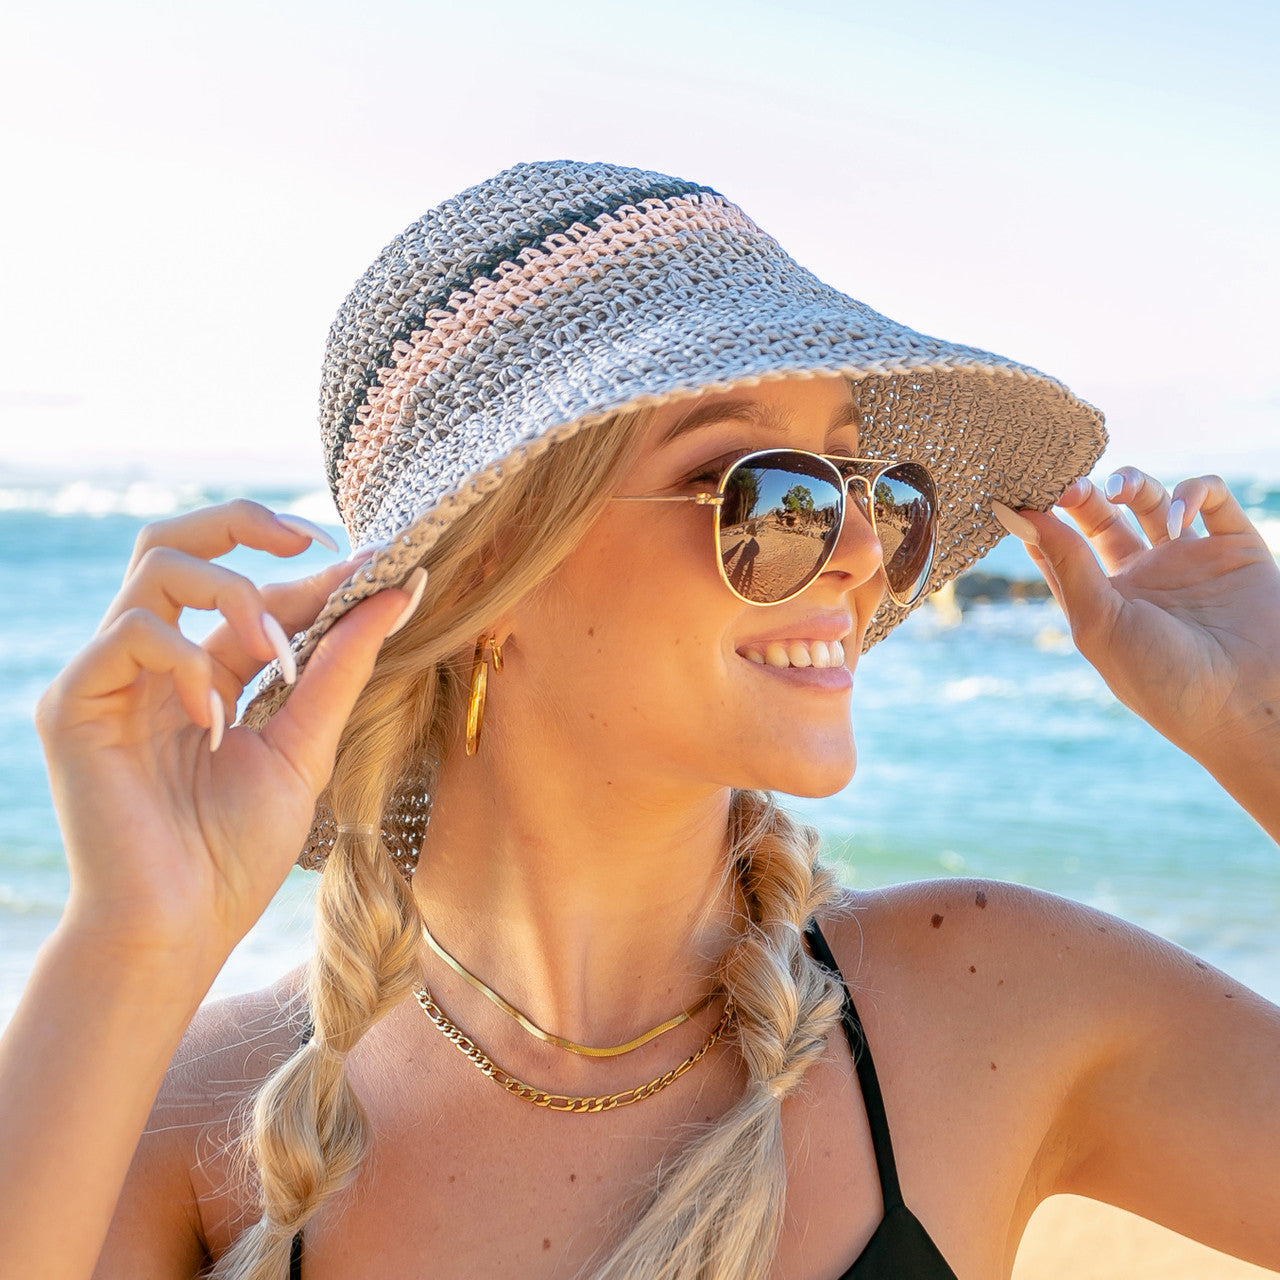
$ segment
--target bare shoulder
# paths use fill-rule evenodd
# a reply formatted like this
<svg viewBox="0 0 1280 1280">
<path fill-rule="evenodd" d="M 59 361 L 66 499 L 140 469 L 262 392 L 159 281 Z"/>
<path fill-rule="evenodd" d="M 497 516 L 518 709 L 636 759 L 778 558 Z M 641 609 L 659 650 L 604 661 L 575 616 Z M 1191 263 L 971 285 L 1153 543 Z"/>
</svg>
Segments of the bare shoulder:
<svg viewBox="0 0 1280 1280">
<path fill-rule="evenodd" d="M 236 1095 L 254 1091 L 278 1065 L 296 1050 L 305 1033 L 307 1020 L 301 971 L 294 971 L 267 988 L 202 1005 L 183 1039 L 169 1069 L 157 1103 L 211 1119 L 225 1112 Z"/>
<path fill-rule="evenodd" d="M 925 1220 L 964 1247 L 967 1225 L 947 1220 L 955 1207 L 954 1169 L 965 1168 L 981 1202 L 1008 1206 L 1007 1245 L 1013 1248 L 1036 1203 L 1062 1190 L 1101 1198 L 1185 1231 L 1195 1194 L 1182 1201 L 1138 1192 L 1160 1184 L 1160 1159 L 1141 1162 L 1135 1151 L 1174 1151 L 1170 1165 L 1189 1169 L 1197 1160 L 1179 1134 L 1194 1127 L 1199 1153 L 1225 1147 L 1219 1136 L 1275 1132 L 1275 1052 L 1280 1040 L 1280 1011 L 1195 955 L 1128 922 L 1042 891 L 995 881 L 955 879 L 849 893 L 820 923 L 850 988 L 886 1099 L 901 1174 Z M 1261 1139 L 1253 1139 L 1253 1166 L 1264 1181 L 1275 1163 Z"/>
<path fill-rule="evenodd" d="M 979 974 L 978 961 L 986 961 L 988 974 L 1000 970 L 1007 986 L 1013 978 L 1022 987 L 1052 992 L 1066 977 L 1074 980 L 1093 967 L 1107 987 L 1123 988 L 1130 977 L 1148 977 L 1163 970 L 1176 975 L 1212 972 L 1211 966 L 1171 942 L 1108 913 L 1036 888 L 989 879 L 954 878 L 899 884 L 879 890 L 846 890 L 835 910 L 823 919 L 823 928 L 841 966 L 851 965 L 850 979 L 870 969 L 882 978 L 902 967 L 937 978 Z"/>
<path fill-rule="evenodd" d="M 134 1157 L 98 1269 L 96 1277 L 193 1275 L 225 1246 L 225 1239 L 243 1213 L 245 1192 L 239 1173 L 239 1140 L 248 1106 L 261 1083 L 299 1046 L 306 1022 L 300 972 L 294 972 L 264 990 L 208 1003 L 197 1012 L 170 1065 Z"/>
<path fill-rule="evenodd" d="M 997 1039 L 1003 1031 L 1025 1043 L 1035 1038 L 1058 1040 L 1074 1054 L 1131 1032 L 1136 1010 L 1166 1003 L 1171 1006 L 1210 986 L 1218 996 L 1248 998 L 1251 993 L 1201 959 L 1144 929 L 1086 905 L 1039 890 L 999 881 L 960 878 L 909 883 L 873 891 L 847 891 L 839 906 L 821 920 L 824 932 L 851 988 L 864 994 L 872 1018 L 879 1003 L 890 1002 L 903 1016 L 949 1027 L 971 1038 L 979 1025 L 984 1036 Z"/>
</svg>

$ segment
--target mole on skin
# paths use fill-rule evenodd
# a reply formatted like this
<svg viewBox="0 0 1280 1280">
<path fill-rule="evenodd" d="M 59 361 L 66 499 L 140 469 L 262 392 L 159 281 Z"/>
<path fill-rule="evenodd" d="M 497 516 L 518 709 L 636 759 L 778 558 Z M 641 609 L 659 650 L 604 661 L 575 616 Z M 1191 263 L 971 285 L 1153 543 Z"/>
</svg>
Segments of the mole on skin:
<svg viewBox="0 0 1280 1280">
<path fill-rule="evenodd" d="M 975 897 L 975 905 L 980 909 L 984 909 L 987 905 L 987 895 L 981 890 L 977 890 Z"/>
<path fill-rule="evenodd" d="M 941 914 L 934 914 L 931 918 L 931 926 L 936 929 L 940 927 L 944 918 Z"/>
</svg>

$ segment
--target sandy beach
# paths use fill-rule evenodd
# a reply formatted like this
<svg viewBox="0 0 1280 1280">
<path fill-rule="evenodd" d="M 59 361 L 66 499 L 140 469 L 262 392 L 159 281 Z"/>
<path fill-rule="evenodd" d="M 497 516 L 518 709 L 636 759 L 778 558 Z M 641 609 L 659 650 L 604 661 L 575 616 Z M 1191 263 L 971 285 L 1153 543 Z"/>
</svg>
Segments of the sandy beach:
<svg viewBox="0 0 1280 1280">
<path fill-rule="evenodd" d="M 1074 1196 L 1055 1196 L 1041 1205 L 1029 1222 L 1013 1271 L 1013 1280 L 1178 1280 L 1260 1280 L 1280 1274 L 1235 1260 L 1126 1212 Z"/>
</svg>

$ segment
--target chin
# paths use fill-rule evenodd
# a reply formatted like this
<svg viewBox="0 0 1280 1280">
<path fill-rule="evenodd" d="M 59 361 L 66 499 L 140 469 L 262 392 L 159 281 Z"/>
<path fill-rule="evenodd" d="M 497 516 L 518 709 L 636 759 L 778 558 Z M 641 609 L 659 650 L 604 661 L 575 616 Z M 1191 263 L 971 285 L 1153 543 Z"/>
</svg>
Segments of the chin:
<svg viewBox="0 0 1280 1280">
<path fill-rule="evenodd" d="M 848 786 L 854 776 L 857 758 L 856 749 L 850 740 L 834 748 L 829 746 L 824 750 L 814 749 L 813 754 L 793 755 L 784 763 L 775 763 L 774 767 L 760 770 L 761 780 L 744 785 L 763 790 L 768 790 L 803 798 L 823 798 L 836 794 Z"/>
</svg>

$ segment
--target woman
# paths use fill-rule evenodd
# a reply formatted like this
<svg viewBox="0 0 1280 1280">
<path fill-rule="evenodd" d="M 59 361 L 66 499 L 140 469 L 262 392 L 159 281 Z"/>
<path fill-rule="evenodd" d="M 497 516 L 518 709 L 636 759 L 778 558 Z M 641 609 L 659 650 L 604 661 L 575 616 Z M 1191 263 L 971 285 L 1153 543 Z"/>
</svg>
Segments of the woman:
<svg viewBox="0 0 1280 1280">
<path fill-rule="evenodd" d="M 853 775 L 849 677 L 858 653 L 1009 529 L 1024 540 L 1070 619 L 1078 644 L 1122 699 L 1203 763 L 1273 836 L 1280 835 L 1280 573 L 1261 539 L 1217 478 L 1186 481 L 1173 492 L 1126 468 L 1101 493 L 1082 480 L 1104 443 L 1098 415 L 1051 379 L 996 356 L 917 335 L 820 284 L 716 192 L 637 170 L 559 163 L 519 166 L 440 206 L 387 248 L 349 297 L 330 334 L 321 416 L 332 485 L 359 556 L 313 578 L 263 591 L 209 560 L 240 543 L 288 556 L 307 545 L 307 527 L 242 502 L 149 526 L 101 631 L 44 698 L 38 715 L 72 870 L 72 897 L 4 1040 L 0 1271 L 45 1276 L 230 1276 L 975 1277 L 1007 1274 L 1024 1224 L 1040 1198 L 1070 1190 L 1125 1206 L 1237 1255 L 1280 1268 L 1280 1011 L 1176 948 L 1100 913 L 1016 887 L 951 880 L 869 895 L 842 892 L 815 858 L 816 837 L 772 805 L 769 790 L 826 796 Z M 315 963 L 265 992 L 196 1010 L 221 962 L 269 901 L 298 852 L 320 866 Z M 218 608 L 225 624 L 201 646 L 177 632 L 181 607 Z M 237 695 L 276 657 L 242 724 L 225 728 Z M 1046 512 L 1057 500 L 1086 536 Z"/>
</svg>

